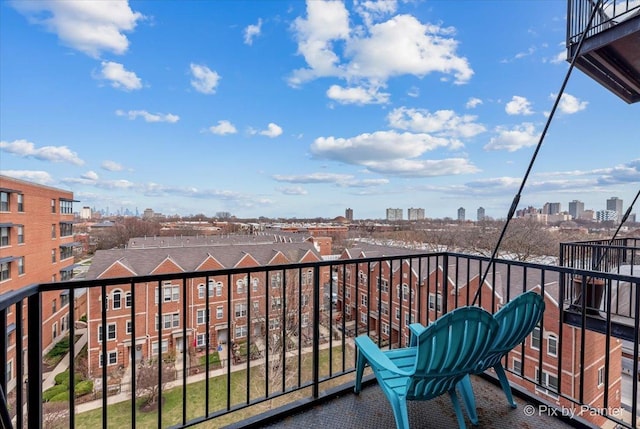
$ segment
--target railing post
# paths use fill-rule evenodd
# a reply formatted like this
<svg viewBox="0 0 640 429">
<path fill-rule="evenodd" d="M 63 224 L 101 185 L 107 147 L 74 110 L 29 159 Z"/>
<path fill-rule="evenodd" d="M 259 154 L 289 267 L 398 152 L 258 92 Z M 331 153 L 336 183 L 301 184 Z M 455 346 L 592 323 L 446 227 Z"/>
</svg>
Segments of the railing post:
<svg viewBox="0 0 640 429">
<path fill-rule="evenodd" d="M 320 289 L 320 269 L 319 265 L 314 265 L 313 270 L 314 270 L 313 283 L 313 300 L 314 304 L 313 309 L 313 322 L 312 373 L 313 380 L 312 391 L 312 395 L 314 399 L 319 398 L 319 363 L 320 327 L 320 309 L 321 303 L 320 296 L 321 298 Z"/>
<path fill-rule="evenodd" d="M 28 385 L 27 389 L 28 401 L 28 424 L 29 428 L 42 428 L 43 421 L 42 416 L 42 316 L 42 303 L 41 294 L 39 291 L 28 297 L 28 337 L 27 341 L 28 345 Z"/>
<path fill-rule="evenodd" d="M 442 309 L 444 310 L 442 314 L 448 313 L 448 267 L 449 263 L 448 258 L 448 252 L 443 254 L 443 268 L 442 301 Z M 437 289 L 436 291 L 436 312 L 437 310 Z"/>
</svg>

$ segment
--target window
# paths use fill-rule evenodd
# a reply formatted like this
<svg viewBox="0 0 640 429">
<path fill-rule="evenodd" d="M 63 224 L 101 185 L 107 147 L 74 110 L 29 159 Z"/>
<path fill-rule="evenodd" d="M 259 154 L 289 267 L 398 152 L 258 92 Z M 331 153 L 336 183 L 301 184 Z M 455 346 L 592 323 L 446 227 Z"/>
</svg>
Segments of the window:
<svg viewBox="0 0 640 429">
<path fill-rule="evenodd" d="M 55 321 L 52 325 L 52 337 L 53 339 L 57 338 L 58 334 L 58 323 L 56 322 Z"/>
<path fill-rule="evenodd" d="M 442 295 L 439 293 L 435 294 L 429 294 L 429 309 L 431 310 L 435 310 L 439 312 L 442 311 Z"/>
<path fill-rule="evenodd" d="M 557 351 L 558 339 L 555 335 L 551 334 L 550 334 L 547 340 L 547 353 L 551 356 L 557 356 Z"/>
<path fill-rule="evenodd" d="M 200 284 L 199 286 L 198 284 L 198 298 L 200 299 L 204 299 L 206 296 L 205 290 L 206 292 L 205 286 L 204 284 Z"/>
<path fill-rule="evenodd" d="M 236 339 L 241 338 L 243 338 L 247 336 L 247 326 L 245 325 L 237 325 L 235 329 L 235 337 Z"/>
<path fill-rule="evenodd" d="M 179 286 L 172 286 L 172 290 L 171 288 L 172 293 L 171 297 L 172 301 L 178 301 L 179 299 Z"/>
<path fill-rule="evenodd" d="M 387 303 L 382 303 L 381 306 L 381 313 L 384 315 L 388 316 L 389 314 L 389 307 Z"/>
<path fill-rule="evenodd" d="M 204 324 L 206 321 L 206 310 L 202 309 L 203 310 L 197 310 L 197 318 L 196 323 L 199 325 Z"/>
<path fill-rule="evenodd" d="M 56 261 L 56 249 L 52 249 L 51 252 L 51 259 L 52 263 L 55 263 Z"/>
<path fill-rule="evenodd" d="M 245 284 L 246 280 L 244 279 L 238 279 L 236 282 L 237 290 L 237 294 L 241 294 L 244 293 Z"/>
<path fill-rule="evenodd" d="M 253 310 L 257 312 L 258 310 L 259 312 L 259 301 L 253 301 L 252 306 L 253 306 Z"/>
<path fill-rule="evenodd" d="M 302 314 L 301 326 L 303 327 L 307 327 L 309 323 L 309 315 L 305 313 L 306 314 Z"/>
<path fill-rule="evenodd" d="M 131 308 L 132 304 L 132 296 L 131 292 L 126 292 L 125 295 L 125 307 L 127 308 Z"/>
<path fill-rule="evenodd" d="M 20 212 L 24 212 L 24 195 L 22 194 L 17 194 L 17 211 Z"/>
<path fill-rule="evenodd" d="M 258 290 L 259 281 L 258 278 L 253 278 L 251 279 L 252 287 L 253 292 L 257 292 Z"/>
<path fill-rule="evenodd" d="M 56 201 L 55 199 L 51 199 L 51 213 L 56 213 Z"/>
<path fill-rule="evenodd" d="M 215 295 L 219 297 L 220 296 L 222 296 L 222 282 L 217 282 L 215 286 Z"/>
<path fill-rule="evenodd" d="M 7 362 L 6 367 L 6 379 L 7 381 L 11 381 L 13 378 L 13 360 L 11 360 Z"/>
<path fill-rule="evenodd" d="M 61 246 L 60 249 L 60 260 L 65 260 L 63 259 L 71 258 L 73 255 L 73 247 L 69 246 Z"/>
<path fill-rule="evenodd" d="M 171 314 L 164 314 L 163 317 L 163 329 L 179 328 L 180 324 L 180 320 L 179 313 L 173 313 Z M 156 330 L 158 330 L 157 323 L 158 318 L 156 316 Z"/>
<path fill-rule="evenodd" d="M 69 324 L 69 314 L 67 314 L 60 319 L 61 332 L 65 332 L 68 328 Z"/>
<path fill-rule="evenodd" d="M 404 284 L 402 286 L 402 298 L 405 302 L 408 299 L 409 291 L 408 285 Z"/>
<path fill-rule="evenodd" d="M 270 274 L 271 287 L 274 288 L 281 286 L 282 278 L 282 273 L 280 272 L 274 272 Z"/>
<path fill-rule="evenodd" d="M 60 212 L 63 214 L 72 214 L 73 212 L 73 201 L 69 200 L 60 200 Z"/>
<path fill-rule="evenodd" d="M 173 286 L 170 281 L 163 283 L 162 292 L 163 302 L 179 301 L 179 286 Z M 158 290 L 156 287 L 156 298 L 155 302 L 158 303 Z"/>
<path fill-rule="evenodd" d="M 362 295 L 361 298 L 361 305 L 365 307 L 368 305 L 368 299 L 366 295 Z"/>
<path fill-rule="evenodd" d="M 235 307 L 235 317 L 245 317 L 247 314 L 247 308 L 246 304 L 242 303 L 240 304 L 236 304 Z"/>
<path fill-rule="evenodd" d="M 112 308 L 115 310 L 121 309 L 122 305 L 121 298 L 121 290 L 117 290 L 113 292 L 112 297 Z"/>
<path fill-rule="evenodd" d="M 271 310 L 274 311 L 282 308 L 282 301 L 281 297 L 273 297 L 271 301 Z"/>
<path fill-rule="evenodd" d="M 400 319 L 400 309 L 401 308 L 397 307 L 395 309 L 395 319 L 398 320 Z"/>
<path fill-rule="evenodd" d="M 57 225 L 53 224 L 51 226 L 51 238 L 54 239 L 56 238 L 56 226 Z"/>
<path fill-rule="evenodd" d="M 405 320 L 405 325 L 409 326 L 408 325 L 415 322 L 415 315 L 407 313 L 406 313 L 404 318 Z"/>
<path fill-rule="evenodd" d="M 361 314 L 360 312 L 360 320 L 362 324 L 366 324 L 368 320 L 368 317 L 366 312 L 362 312 Z"/>
<path fill-rule="evenodd" d="M 540 350 L 540 343 L 541 339 L 540 336 L 541 332 L 539 327 L 535 327 L 531 335 L 531 347 L 536 350 Z"/>
<path fill-rule="evenodd" d="M 544 393 L 557 399 L 558 385 L 558 381 L 557 376 L 551 374 L 543 370 L 542 372 L 542 376 L 540 380 L 540 386 L 536 386 L 536 390 Z M 539 378 L 540 372 L 539 368 L 536 368 L 536 382 Z"/>
<path fill-rule="evenodd" d="M 17 240 L 18 244 L 23 244 L 24 242 L 24 226 L 20 225 L 18 226 L 17 227 Z"/>
<path fill-rule="evenodd" d="M 309 295 L 307 294 L 303 294 L 302 296 L 302 300 L 301 302 L 302 306 L 307 306 L 309 303 Z"/>
<path fill-rule="evenodd" d="M 302 272 L 302 285 L 311 285 L 313 281 L 313 272 L 310 268 L 309 270 L 305 271 Z"/>
<path fill-rule="evenodd" d="M 58 300 L 54 299 L 52 301 L 52 313 L 55 313 L 57 310 L 57 301 Z"/>
<path fill-rule="evenodd" d="M 163 340 L 161 343 L 161 352 L 165 354 L 168 350 L 168 340 Z M 159 342 L 153 342 L 152 345 L 152 355 L 158 355 Z"/>
<path fill-rule="evenodd" d="M 216 318 L 218 319 L 222 319 L 223 317 L 223 306 L 217 306 L 216 311 Z"/>
<path fill-rule="evenodd" d="M 384 322 L 382 324 L 382 334 L 387 335 L 389 335 L 389 324 Z"/>
<path fill-rule="evenodd" d="M 0 211 L 4 212 L 8 212 L 9 210 L 9 194 L 8 192 L 0 191 Z"/>
<path fill-rule="evenodd" d="M 60 296 L 61 308 L 69 304 L 69 297 L 68 293 L 61 293 Z"/>
<path fill-rule="evenodd" d="M 196 339 L 196 345 L 197 347 L 201 347 L 206 346 L 206 333 L 201 333 L 203 334 L 197 334 Z"/>
<path fill-rule="evenodd" d="M 522 374 L 522 362 L 519 360 L 514 358 L 512 362 L 512 369 L 515 373 L 520 374 Z"/>
<path fill-rule="evenodd" d="M 351 297 L 351 289 L 350 287 L 346 287 L 345 292 L 345 297 L 350 299 Z"/>
<path fill-rule="evenodd" d="M 107 324 L 107 341 L 115 340 L 116 338 L 116 324 L 114 323 L 109 323 L 111 324 Z M 102 325 L 98 325 L 98 342 L 102 342 Z"/>
<path fill-rule="evenodd" d="M 132 322 L 131 320 L 127 320 L 126 323 L 126 334 L 130 336 L 133 331 Z"/>
<path fill-rule="evenodd" d="M 60 236 L 63 237 L 72 236 L 73 234 L 73 224 L 67 222 L 63 222 L 59 224 L 60 232 Z"/>
<path fill-rule="evenodd" d="M 25 258 L 24 256 L 17 258 L 18 274 L 19 275 L 23 275 L 25 272 Z"/>
<path fill-rule="evenodd" d="M 271 318 L 273 319 L 269 319 L 269 330 L 275 330 L 279 329 L 280 325 L 280 319 L 276 318 Z"/>
<path fill-rule="evenodd" d="M 0 247 L 9 246 L 10 244 L 10 228 L 8 227 L 2 226 L 4 227 L 0 227 Z"/>
<path fill-rule="evenodd" d="M 599 387 L 603 385 L 604 385 L 605 379 L 605 370 L 604 366 L 598 369 L 598 385 Z"/>
<path fill-rule="evenodd" d="M 380 282 L 380 286 L 381 292 L 386 293 L 390 292 L 389 291 L 389 284 L 388 280 L 384 279 L 381 279 Z"/>
<path fill-rule="evenodd" d="M 111 366 L 117 364 L 117 351 L 109 351 L 107 354 L 107 366 Z M 103 355 L 104 354 L 100 353 L 99 366 L 102 367 L 104 363 Z"/>
<path fill-rule="evenodd" d="M 0 282 L 3 281 L 10 279 L 10 263 L 6 262 L 7 263 L 0 263 Z"/>
</svg>

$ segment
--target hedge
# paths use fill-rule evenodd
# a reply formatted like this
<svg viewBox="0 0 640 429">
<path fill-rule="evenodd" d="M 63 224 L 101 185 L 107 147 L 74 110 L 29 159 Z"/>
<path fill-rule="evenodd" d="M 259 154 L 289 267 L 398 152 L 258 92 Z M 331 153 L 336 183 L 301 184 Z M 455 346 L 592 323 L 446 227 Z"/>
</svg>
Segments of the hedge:
<svg viewBox="0 0 640 429">
<path fill-rule="evenodd" d="M 44 391 L 42 395 L 43 401 L 43 402 L 47 402 L 53 400 L 53 398 L 62 393 L 67 393 L 67 397 L 68 395 L 68 386 L 59 384 L 58 384 Z"/>
</svg>

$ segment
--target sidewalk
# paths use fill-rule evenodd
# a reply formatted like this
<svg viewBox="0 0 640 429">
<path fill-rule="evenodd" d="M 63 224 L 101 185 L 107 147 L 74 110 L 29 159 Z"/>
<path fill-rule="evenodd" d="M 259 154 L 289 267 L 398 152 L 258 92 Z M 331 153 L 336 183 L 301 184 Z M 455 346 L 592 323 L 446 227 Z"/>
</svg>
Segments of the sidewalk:
<svg viewBox="0 0 640 429">
<path fill-rule="evenodd" d="M 44 391 L 55 385 L 55 376 L 63 372 L 69 368 L 70 357 L 70 353 L 67 353 L 57 365 L 47 376 L 43 381 L 42 387 Z M 76 342 L 74 351 L 76 356 L 87 343 L 87 331 L 85 327 L 81 329 L 75 329 L 76 335 L 81 335 L 81 338 Z"/>
</svg>

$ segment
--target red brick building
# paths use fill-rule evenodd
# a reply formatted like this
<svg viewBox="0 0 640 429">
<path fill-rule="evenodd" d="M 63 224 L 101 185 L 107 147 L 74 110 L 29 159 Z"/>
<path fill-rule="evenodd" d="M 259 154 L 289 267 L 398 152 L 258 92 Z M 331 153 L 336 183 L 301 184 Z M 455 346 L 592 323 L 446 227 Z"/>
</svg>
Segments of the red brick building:
<svg viewBox="0 0 640 429">
<path fill-rule="evenodd" d="M 435 257 L 402 259 L 369 263 L 355 262 L 337 270 L 334 277 L 337 281 L 337 317 L 339 327 L 343 316 L 348 333 L 357 334 L 368 332 L 371 337 L 380 338 L 380 344 L 396 347 L 409 345 L 409 324 L 416 322 L 428 324 L 443 314 L 445 308 L 449 311 L 472 302 L 478 288 L 482 273 L 477 261 L 463 259 L 447 260 Z M 584 397 L 582 402 L 604 410 L 605 369 L 608 362 L 608 411 L 619 412 L 621 405 L 622 342 L 612 337 L 609 344 L 605 335 L 560 323 L 560 308 L 558 302 L 558 280 L 547 271 L 544 286 L 546 309 L 542 323 L 525 342 L 524 348 L 517 348 L 508 355 L 507 373 L 512 382 L 543 397 L 547 401 L 568 410 L 575 408 L 572 402 L 559 396 L 558 379 L 562 384 L 561 393 L 574 398 Z M 512 297 L 524 291 L 524 287 L 540 292 L 540 271 L 530 268 L 526 271 L 517 266 L 510 267 L 497 263 L 485 280 L 477 304 L 494 313 Z M 340 259 L 391 257 L 409 254 L 408 249 L 378 246 L 364 246 L 344 251 Z M 607 419 L 592 412 L 579 409 L 573 409 L 594 424 L 602 425 Z M 582 331 L 585 345 L 582 351 Z M 579 359 L 584 353 L 584 363 Z M 561 367 L 562 377 L 557 373 Z M 539 381 L 540 386 L 531 383 Z"/>
<path fill-rule="evenodd" d="M 88 343 L 90 376 L 100 377 L 102 364 L 102 307 L 106 307 L 107 366 L 117 369 L 130 367 L 133 346 L 136 360 L 146 360 L 161 353 L 176 357 L 176 367 L 180 370 L 186 344 L 189 353 L 204 353 L 208 336 L 210 348 L 215 350 L 218 345 L 246 341 L 246 337 L 259 338 L 273 331 L 278 331 L 283 321 L 281 314 L 286 301 L 287 309 L 297 309 L 291 316 L 286 317 L 287 323 L 300 324 L 303 338 L 311 335 L 310 315 L 313 285 L 313 270 L 309 269 L 293 273 L 283 270 L 211 277 L 206 276 L 174 281 L 135 283 L 133 292 L 130 283 L 106 287 L 107 302 L 103 304 L 101 287 L 88 289 Z M 87 275 L 87 279 L 98 279 L 204 271 L 229 268 L 265 267 L 294 263 L 316 262 L 322 260 L 324 250 L 331 247 L 329 240 L 323 238 L 294 242 L 283 242 L 265 237 L 258 239 L 250 237 L 223 237 L 215 244 L 212 237 L 184 237 L 181 242 L 175 238 L 131 239 L 129 248 L 97 251 Z M 322 279 L 326 282 L 329 278 L 328 270 L 323 270 Z M 135 316 L 135 333 L 132 321 L 132 305 Z"/>
<path fill-rule="evenodd" d="M 33 183 L 0 175 L 0 293 L 16 290 L 31 284 L 54 282 L 70 279 L 73 273 L 72 266 L 74 262 L 73 213 L 73 196 L 72 192 Z M 42 319 L 42 347 L 45 352 L 56 342 L 64 336 L 69 328 L 69 294 L 65 292 L 47 292 L 43 294 Z M 9 382 L 9 391 L 14 387 L 16 375 L 14 365 L 16 337 L 15 310 L 8 313 L 8 362 L 6 370 Z"/>
</svg>

